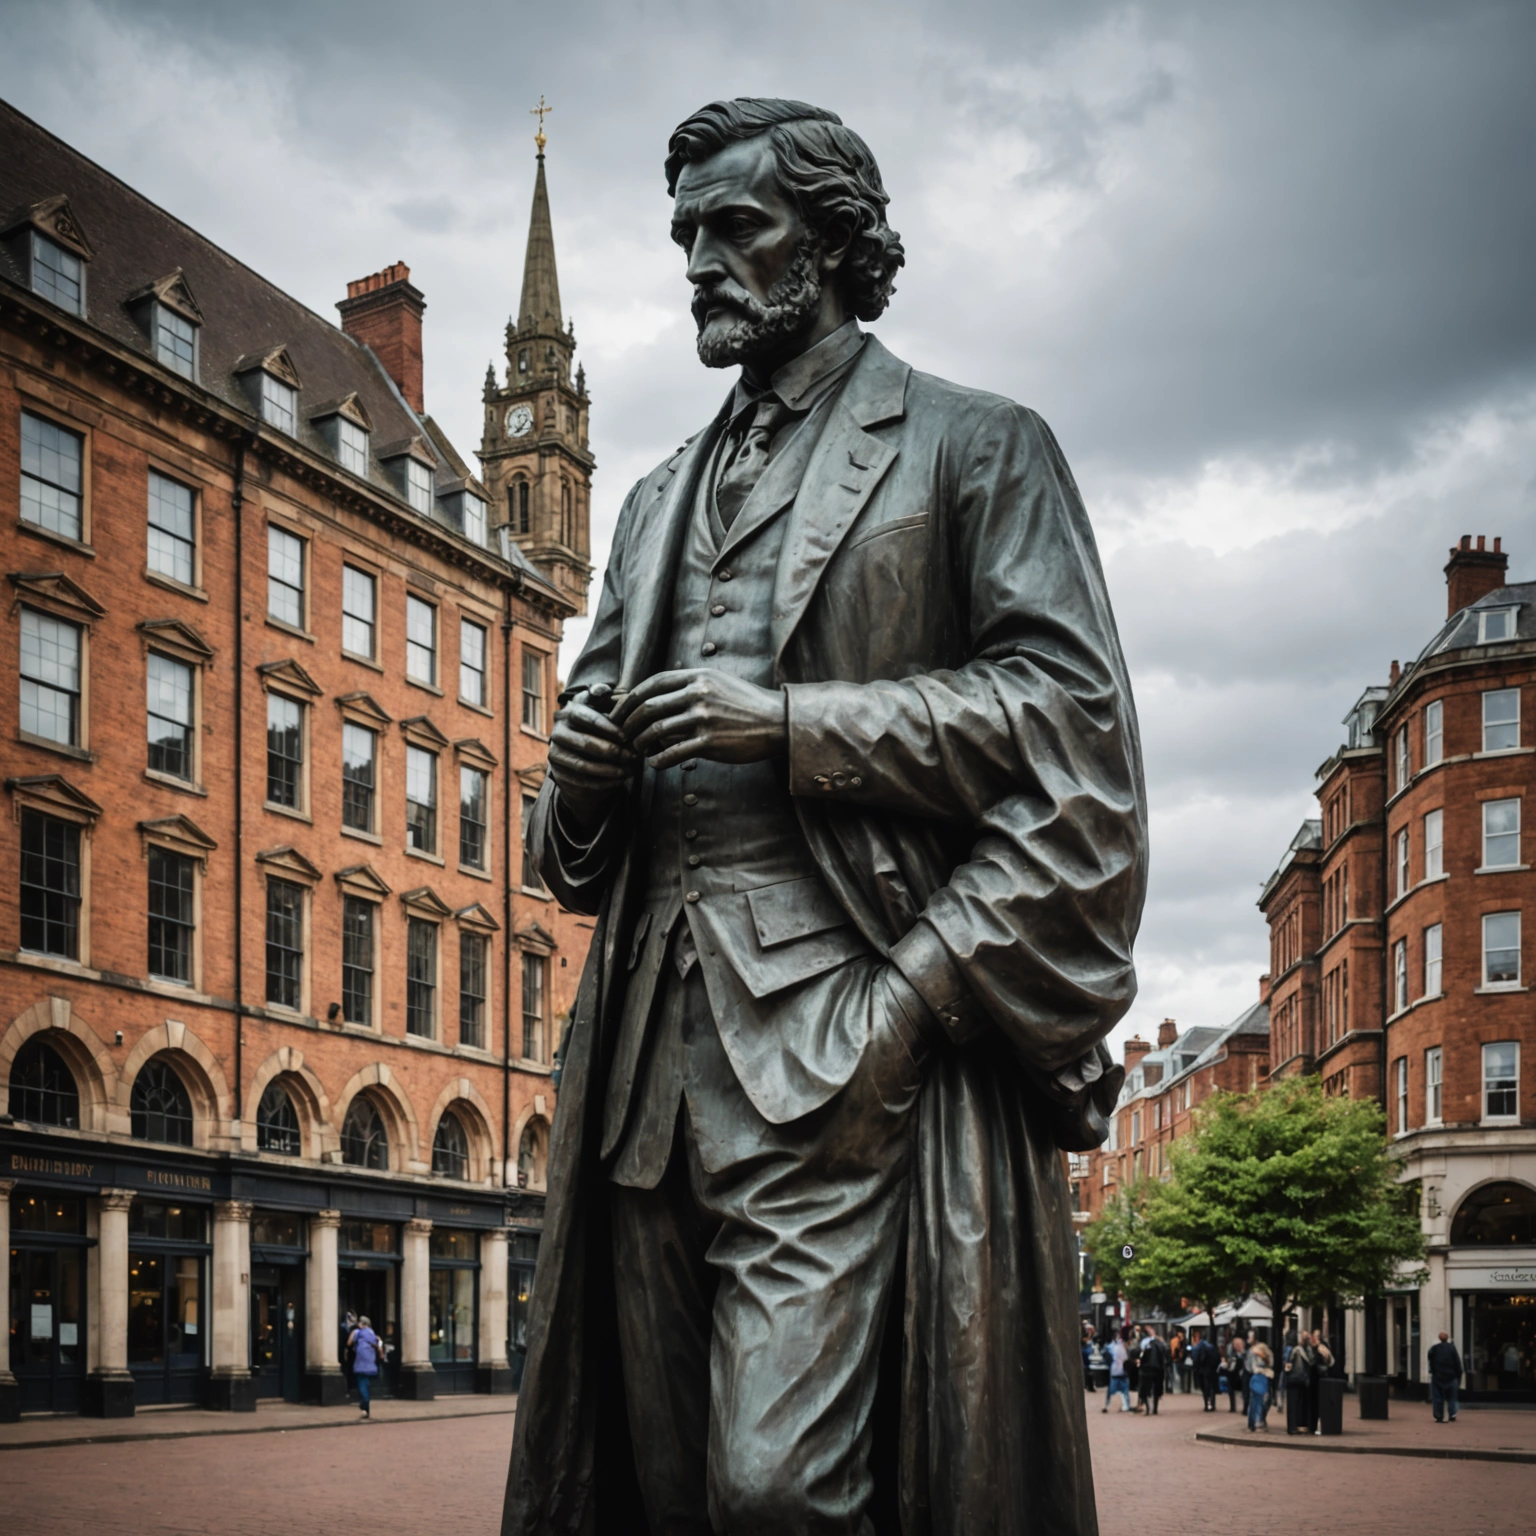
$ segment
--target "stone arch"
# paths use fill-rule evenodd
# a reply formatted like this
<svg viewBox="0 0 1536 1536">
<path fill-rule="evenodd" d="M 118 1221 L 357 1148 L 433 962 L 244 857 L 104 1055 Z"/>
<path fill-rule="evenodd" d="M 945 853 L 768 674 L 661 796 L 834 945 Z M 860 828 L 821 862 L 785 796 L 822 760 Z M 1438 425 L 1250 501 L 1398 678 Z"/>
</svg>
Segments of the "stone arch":
<svg viewBox="0 0 1536 1536">
<path fill-rule="evenodd" d="M 129 1055 L 118 1083 L 118 1107 L 125 1122 L 131 1114 L 132 1085 L 142 1068 L 154 1058 L 165 1054 L 189 1091 L 193 1110 L 193 1147 L 227 1151 L 232 1145 L 231 1098 L 226 1078 L 218 1062 L 192 1029 L 179 1021 L 170 1020 L 147 1031 Z"/>
<path fill-rule="evenodd" d="M 50 996 L 38 1000 L 14 1019 L 0 1038 L 0 1113 L 8 1103 L 11 1066 L 20 1047 L 36 1035 L 46 1034 L 48 1044 L 58 1051 L 75 1077 L 81 1108 L 81 1130 L 103 1134 L 119 1128 L 114 1122 L 118 1093 L 118 1074 L 107 1045 L 74 1009 L 68 998 Z"/>
<path fill-rule="evenodd" d="M 286 1045 L 273 1052 L 261 1063 L 253 1077 L 246 1101 L 246 1118 L 242 1126 L 242 1145 L 251 1151 L 257 1148 L 256 1112 L 265 1090 L 276 1079 L 281 1078 L 295 1103 L 303 1123 L 304 1157 L 316 1161 L 323 1161 L 327 1153 L 340 1151 L 340 1132 L 332 1122 L 332 1107 L 320 1079 L 306 1064 L 303 1052 L 293 1045 Z"/>
<path fill-rule="evenodd" d="M 492 1183 L 498 1154 L 493 1111 L 468 1077 L 458 1077 L 447 1082 L 435 1100 L 428 1118 L 426 1145 L 430 1164 L 430 1151 L 442 1116 L 452 1105 L 465 1130 L 470 1152 L 470 1181 L 476 1183 Z"/>
<path fill-rule="evenodd" d="M 1507 1241 L 1514 1241 L 1525 1247 L 1536 1238 L 1536 1188 L 1528 1180 L 1506 1175 L 1485 1177 L 1461 1192 L 1447 1226 L 1451 1247 L 1500 1247 Z M 1464 1228 L 1477 1219 L 1477 1213 L 1487 1205 L 1476 1197 L 1509 1188 L 1519 1198 L 1517 1208 L 1511 1210 L 1511 1216 L 1519 1229 L 1519 1235 L 1506 1238 L 1501 1233 L 1497 1241 L 1485 1234 L 1479 1238 L 1464 1229 L 1458 1236 L 1458 1227 Z M 1492 1216 L 1496 1208 L 1489 1208 Z"/>
<path fill-rule="evenodd" d="M 551 1129 L 549 1114 L 540 1111 L 536 1105 L 528 1105 L 517 1118 L 508 1151 L 513 1183 L 534 1192 L 544 1192 L 547 1187 L 547 1176 Z M 532 1156 L 525 1170 L 524 1163 L 525 1150 L 531 1150 Z M 525 1185 L 519 1176 L 526 1171 L 529 1175 Z M 531 1149 L 526 1145 L 532 1141 Z"/>
<path fill-rule="evenodd" d="M 423 1166 L 421 1160 L 418 1123 L 406 1089 L 394 1076 L 385 1063 L 371 1063 L 353 1075 L 335 1102 L 332 1119 L 338 1147 L 348 1108 L 359 1093 L 366 1093 L 384 1118 L 390 1144 L 389 1164 L 391 1172 L 428 1172 L 430 1164 Z"/>
</svg>

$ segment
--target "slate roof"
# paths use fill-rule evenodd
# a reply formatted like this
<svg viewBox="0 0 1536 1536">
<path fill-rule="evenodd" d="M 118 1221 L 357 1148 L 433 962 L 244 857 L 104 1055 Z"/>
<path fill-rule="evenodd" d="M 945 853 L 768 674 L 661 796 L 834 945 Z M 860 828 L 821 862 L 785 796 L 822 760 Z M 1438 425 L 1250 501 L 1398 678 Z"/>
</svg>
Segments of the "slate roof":
<svg viewBox="0 0 1536 1536">
<path fill-rule="evenodd" d="M 1241 1035 L 1268 1035 L 1271 1029 L 1268 1003 L 1259 1002 L 1252 1005 L 1228 1026 L 1195 1026 L 1182 1032 L 1170 1046 L 1146 1052 L 1132 1068 L 1118 1102 L 1122 1106 L 1140 1098 L 1163 1093 L 1169 1086 L 1218 1059 L 1230 1040 Z M 1156 1082 L 1148 1082 L 1146 1069 L 1149 1064 L 1164 1069 Z M 1142 1071 L 1142 1086 L 1133 1091 L 1130 1086 L 1136 1070 Z"/>
<path fill-rule="evenodd" d="M 1494 589 L 1476 602 L 1452 615 L 1415 660 L 1415 666 L 1436 655 L 1453 650 L 1479 646 L 1479 616 L 1480 611 L 1517 608 L 1515 634 L 1508 640 L 1485 647 L 1536 640 L 1536 583 L 1517 583 Z"/>
<path fill-rule="evenodd" d="M 85 324 L 157 367 L 150 339 L 126 303 L 179 269 L 200 312 L 198 378 L 192 386 L 173 374 L 178 387 L 192 387 L 252 419 L 257 413 L 235 366 L 283 347 L 300 381 L 295 442 L 330 463 L 338 477 L 358 479 L 341 470 L 313 415 L 317 408 L 355 393 L 373 428 L 368 487 L 419 520 L 377 458 L 378 446 L 418 437 L 433 444 L 439 489 L 474 476 L 440 430 L 413 412 L 372 351 L 15 109 L 0 100 L 0 230 L 10 226 L 35 204 L 63 194 L 93 253 L 87 268 Z M 463 539 L 440 502 L 428 518 L 446 535 L 498 567 L 514 566 L 553 595 L 556 589 L 522 557 L 508 558 Z M 0 246 L 0 283 L 27 289 L 26 275 L 8 251 Z M 27 290 L 35 304 L 48 302 Z"/>
</svg>

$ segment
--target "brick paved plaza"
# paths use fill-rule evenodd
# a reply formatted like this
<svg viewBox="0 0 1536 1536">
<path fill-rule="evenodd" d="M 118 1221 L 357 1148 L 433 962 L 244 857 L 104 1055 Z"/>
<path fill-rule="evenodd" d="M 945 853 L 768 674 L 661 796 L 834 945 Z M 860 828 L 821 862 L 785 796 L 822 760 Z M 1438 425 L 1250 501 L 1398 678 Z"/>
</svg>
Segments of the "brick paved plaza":
<svg viewBox="0 0 1536 1536">
<path fill-rule="evenodd" d="M 508 1415 L 389 1422 L 411 1406 L 383 1404 L 377 1423 L 354 1426 L 351 1414 L 337 1416 L 338 1427 L 0 1451 L 0 1528 L 9 1536 L 291 1536 L 294 1531 L 340 1536 L 355 1531 L 494 1536 L 511 1427 Z M 1195 1431 L 1229 1426 L 1227 1415 L 1203 1416 L 1192 1399 L 1173 1396 L 1157 1419 L 1093 1412 L 1089 1419 L 1103 1536 L 1440 1536 L 1525 1536 L 1531 1529 L 1536 1466 L 1381 1455 L 1325 1454 L 1196 1443 Z M 1465 1410 L 1466 1445 L 1536 1449 L 1536 1414 Z M 1395 1439 L 1415 1439 L 1427 1409 L 1393 1403 Z M 206 1415 L 145 1415 L 133 1427 L 185 1431 Z M 1356 1424 L 1351 1398 L 1345 1425 Z"/>
</svg>

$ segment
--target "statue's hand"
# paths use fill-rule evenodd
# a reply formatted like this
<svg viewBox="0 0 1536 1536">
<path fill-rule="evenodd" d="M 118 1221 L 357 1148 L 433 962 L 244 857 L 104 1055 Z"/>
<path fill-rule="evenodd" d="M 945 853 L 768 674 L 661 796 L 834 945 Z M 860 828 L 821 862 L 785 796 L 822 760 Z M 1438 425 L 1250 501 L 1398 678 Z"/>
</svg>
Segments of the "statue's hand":
<svg viewBox="0 0 1536 1536">
<path fill-rule="evenodd" d="M 587 830 L 599 823 L 613 794 L 634 772 L 639 760 L 620 727 L 586 702 L 587 695 L 580 695 L 560 710 L 555 717 L 548 754 L 550 773 L 560 793 L 561 808 L 576 823 Z"/>
<path fill-rule="evenodd" d="M 751 763 L 784 755 L 788 748 L 787 699 L 783 691 L 767 689 L 711 668 L 656 673 L 619 700 L 612 715 L 634 750 L 650 759 L 658 771 L 695 757 L 718 762 Z"/>
</svg>

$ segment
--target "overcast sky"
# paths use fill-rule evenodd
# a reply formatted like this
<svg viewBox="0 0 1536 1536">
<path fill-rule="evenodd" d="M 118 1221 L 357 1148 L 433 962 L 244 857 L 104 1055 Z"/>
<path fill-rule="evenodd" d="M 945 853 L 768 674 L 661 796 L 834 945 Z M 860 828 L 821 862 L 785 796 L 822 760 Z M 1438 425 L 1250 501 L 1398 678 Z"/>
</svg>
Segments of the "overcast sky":
<svg viewBox="0 0 1536 1536">
<path fill-rule="evenodd" d="M 1093 513 L 1138 697 L 1152 814 L 1152 890 L 1139 948 L 1142 993 L 1119 1037 L 1173 1015 L 1183 1024 L 1225 1024 L 1254 998 L 1268 943 L 1254 899 L 1303 817 L 1314 814 L 1313 773 L 1340 742 L 1339 720 L 1359 692 L 1423 646 L 1443 615 L 1445 551 L 1461 532 L 1503 534 L 1515 577 L 1536 577 L 1536 89 L 1536 8 L 1526 3 L 1072 3 L 683 3 L 262 0 L 262 4 L 0 0 L 0 94 L 328 318 L 349 280 L 403 258 L 425 295 L 427 406 L 467 454 L 479 444 L 481 380 L 517 300 L 533 170 L 531 105 L 548 95 L 548 166 L 562 288 L 593 397 L 594 550 L 601 563 L 627 486 L 708 419 L 726 382 L 697 364 L 660 166 L 671 127 L 705 100 L 738 93 L 796 96 L 837 110 L 879 158 L 909 261 L 879 335 L 913 365 L 1026 402 L 1052 423 Z"/>
</svg>

